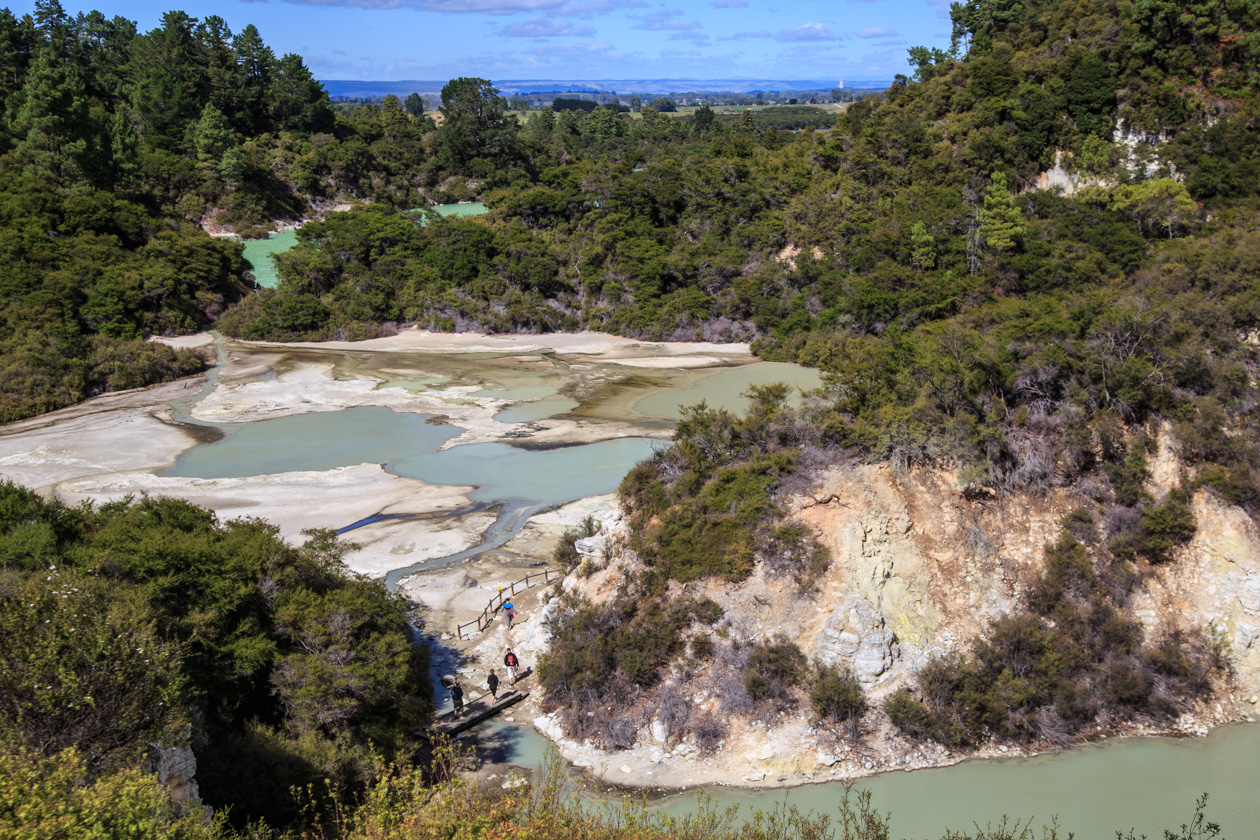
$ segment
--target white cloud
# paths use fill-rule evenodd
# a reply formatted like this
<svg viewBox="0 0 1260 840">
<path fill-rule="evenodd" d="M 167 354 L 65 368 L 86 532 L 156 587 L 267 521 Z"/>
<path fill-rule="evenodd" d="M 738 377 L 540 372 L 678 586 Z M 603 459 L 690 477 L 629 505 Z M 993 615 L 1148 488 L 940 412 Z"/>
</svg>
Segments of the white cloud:
<svg viewBox="0 0 1260 840">
<path fill-rule="evenodd" d="M 738 32 L 728 36 L 721 36 L 716 40 L 723 41 L 738 40 L 736 41 L 771 38 L 773 34 L 768 30 L 759 30 L 755 31 L 750 31 Z"/>
<path fill-rule="evenodd" d="M 864 29 L 856 31 L 854 34 L 859 38 L 867 39 L 874 38 L 885 38 L 894 37 L 899 34 L 895 31 L 880 27 L 869 27 Z"/>
<path fill-rule="evenodd" d="M 578 24 L 555 18 L 541 17 L 524 20 L 505 26 L 499 31 L 500 35 L 508 37 L 540 38 L 557 37 L 588 37 L 596 34 L 594 27 L 584 24 Z"/>
<path fill-rule="evenodd" d="M 641 23 L 634 28 L 651 31 L 686 31 L 700 29 L 700 23 L 681 19 L 683 13 L 682 9 L 663 9 L 638 16 Z"/>
<path fill-rule="evenodd" d="M 774 37 L 781 42 L 816 41 L 830 41 L 839 40 L 840 36 L 835 33 L 826 23 L 811 22 L 786 30 L 781 31 Z"/>
<path fill-rule="evenodd" d="M 506 15 L 543 12 L 568 17 L 589 17 L 594 14 L 632 8 L 641 8 L 647 4 L 641 0 L 279 0 L 299 5 L 335 7 L 346 7 L 377 10 L 411 9 L 421 11 L 456 14 Z M 269 2 L 269 0 L 246 0 L 246 2 Z"/>
</svg>

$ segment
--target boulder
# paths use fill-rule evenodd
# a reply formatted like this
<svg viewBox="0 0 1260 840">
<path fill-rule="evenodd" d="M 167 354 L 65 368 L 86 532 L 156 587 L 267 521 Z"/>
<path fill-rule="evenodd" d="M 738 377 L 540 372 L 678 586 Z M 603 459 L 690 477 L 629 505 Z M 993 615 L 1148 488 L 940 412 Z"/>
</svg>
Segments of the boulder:
<svg viewBox="0 0 1260 840">
<path fill-rule="evenodd" d="M 850 594 L 839 608 L 828 619 L 817 643 L 816 658 L 826 665 L 849 667 L 864 687 L 869 688 L 879 683 L 900 655 L 895 636 L 887 626 L 882 615 L 868 601 L 856 594 Z"/>
<path fill-rule="evenodd" d="M 600 560 L 606 559 L 608 542 L 608 537 L 603 534 L 579 539 L 574 542 L 575 549 L 580 556 Z"/>
</svg>

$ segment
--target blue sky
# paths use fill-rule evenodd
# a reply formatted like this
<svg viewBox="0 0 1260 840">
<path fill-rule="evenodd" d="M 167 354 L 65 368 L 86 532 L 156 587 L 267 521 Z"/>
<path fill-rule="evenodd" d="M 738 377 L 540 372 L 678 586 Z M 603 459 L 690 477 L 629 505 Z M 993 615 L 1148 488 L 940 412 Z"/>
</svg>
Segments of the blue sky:
<svg viewBox="0 0 1260 840">
<path fill-rule="evenodd" d="M 763 78 L 789 80 L 801 79 L 884 78 L 907 71 L 906 48 L 913 45 L 946 46 L 949 37 L 948 0 L 683 0 L 663 4 L 649 0 L 216 0 L 104 0 L 83 5 L 61 0 L 70 14 L 94 9 L 135 20 L 143 31 L 155 27 L 165 11 L 176 7 L 196 17 L 219 14 L 235 32 L 252 22 L 276 53 L 299 52 L 318 78 L 393 80 L 478 76 L 495 79 Z M 17 15 L 33 11 L 33 0 L 9 6 Z"/>
</svg>

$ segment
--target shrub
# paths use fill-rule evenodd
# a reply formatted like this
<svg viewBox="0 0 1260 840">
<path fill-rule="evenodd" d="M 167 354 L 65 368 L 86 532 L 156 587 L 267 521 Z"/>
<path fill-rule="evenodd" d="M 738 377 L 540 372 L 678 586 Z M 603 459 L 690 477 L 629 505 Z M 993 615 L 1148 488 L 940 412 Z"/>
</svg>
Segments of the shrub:
<svg viewBox="0 0 1260 840">
<path fill-rule="evenodd" d="M 712 637 L 707 633 L 701 633 L 692 637 L 689 643 L 689 649 L 693 658 L 700 660 L 711 658 L 714 652 L 715 645 Z"/>
<path fill-rule="evenodd" d="M 1148 508 L 1142 515 L 1137 550 L 1153 563 L 1161 563 L 1172 559 L 1172 553 L 1176 548 L 1189 542 L 1198 528 L 1191 507 L 1188 492 L 1179 487 L 1170 492 L 1161 504 Z"/>
<path fill-rule="evenodd" d="M 1093 566 L 1084 546 L 1069 534 L 1064 533 L 1056 544 L 1047 548 L 1045 554 L 1045 568 L 1041 578 L 1029 591 L 1028 600 L 1030 608 L 1041 615 L 1049 615 L 1064 595 L 1089 596 L 1096 580 Z"/>
<path fill-rule="evenodd" d="M 593 517 L 587 515 L 577 528 L 565 530 L 553 552 L 553 561 L 562 568 L 566 570 L 571 570 L 579 564 L 581 557 L 577 551 L 575 545 L 576 541 L 596 535 L 600 529 Z"/>
<path fill-rule="evenodd" d="M 744 685 L 748 694 L 754 701 L 770 703 L 780 708 L 788 708 L 794 705 L 793 689 L 803 682 L 809 662 L 796 644 L 783 638 L 779 638 L 769 643 L 758 643 L 750 653 L 743 674 Z"/>
<path fill-rule="evenodd" d="M 908 690 L 903 688 L 896 691 L 885 700 L 884 709 L 890 720 L 900 731 L 909 737 L 917 739 L 929 739 L 932 735 L 931 715 L 927 707 Z"/>
<path fill-rule="evenodd" d="M 693 618 L 698 622 L 707 626 L 712 626 L 722 619 L 725 613 L 722 607 L 713 600 L 707 598 L 694 603 L 691 610 Z"/>
<path fill-rule="evenodd" d="M 856 724 L 865 714 L 868 708 L 868 701 L 860 683 L 849 669 L 829 666 L 819 668 L 817 677 L 810 691 L 810 701 L 816 720 L 828 720 L 840 723 L 850 724 L 856 729 Z"/>
</svg>

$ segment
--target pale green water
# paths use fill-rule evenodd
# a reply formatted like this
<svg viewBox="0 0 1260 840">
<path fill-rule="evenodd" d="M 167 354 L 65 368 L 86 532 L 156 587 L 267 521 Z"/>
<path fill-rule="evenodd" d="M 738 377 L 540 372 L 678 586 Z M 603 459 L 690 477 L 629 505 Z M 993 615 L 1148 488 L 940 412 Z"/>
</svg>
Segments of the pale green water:
<svg viewBox="0 0 1260 840">
<path fill-rule="evenodd" d="M 740 394 L 752 385 L 765 385 L 782 382 L 796 389 L 810 390 L 820 386 L 823 382 L 817 370 L 787 363 L 763 362 L 734 368 L 726 368 L 700 379 L 689 387 L 662 391 L 645 396 L 634 403 L 633 409 L 644 416 L 679 420 L 682 407 L 705 401 L 710 408 L 722 408 L 739 415 L 745 411 L 750 402 Z M 799 404 L 799 396 L 793 396 L 793 404 Z"/>
<path fill-rule="evenodd" d="M 506 423 L 513 423 L 537 421 L 568 413 L 580 405 L 577 401 L 565 398 L 556 397 L 529 402 L 521 402 L 508 407 L 494 416 L 495 420 Z"/>
<path fill-rule="evenodd" d="M 365 405 L 340 411 L 304 414 L 236 426 L 221 426 L 230 432 L 229 436 L 215 443 L 195 447 L 184 454 L 164 475 L 204 478 L 244 477 L 294 471 L 325 470 L 365 463 L 387 463 L 406 456 L 432 452 L 445 441 L 458 435 L 459 429 L 428 423 L 426 415 L 396 413 L 386 408 Z"/>
<path fill-rule="evenodd" d="M 488 208 L 484 203 L 476 202 L 469 202 L 435 206 L 433 209 L 440 215 L 446 217 L 465 217 L 481 215 L 488 212 Z"/>
<path fill-rule="evenodd" d="M 426 415 L 397 413 L 385 408 L 368 406 L 330 412 L 304 414 L 238 426 L 222 426 L 231 433 L 225 439 L 189 449 L 165 475 L 205 478 L 245 477 L 295 471 L 326 470 L 363 463 L 384 463 L 390 473 L 435 484 L 478 486 L 469 496 L 477 501 L 512 501 L 540 504 L 559 503 L 612 491 L 632 465 L 652 454 L 652 442 L 639 438 L 616 439 L 580 446 L 531 451 L 499 443 L 477 443 L 436 452 L 438 446 L 460 433 L 455 427 L 428 423 Z"/>
<path fill-rule="evenodd" d="M 271 256 L 283 252 L 295 246 L 297 242 L 297 230 L 287 230 L 271 234 L 267 239 L 244 241 L 244 257 L 249 262 L 256 281 L 261 287 L 274 288 L 279 282 Z"/>
<path fill-rule="evenodd" d="M 653 442 L 640 438 L 625 438 L 563 448 L 530 451 L 499 443 L 480 443 L 454 447 L 437 453 L 409 455 L 398 458 L 389 466 L 390 472 L 436 484 L 472 484 L 478 487 L 469 497 L 478 500 L 526 500 L 539 503 L 560 503 L 609 492 L 615 489 L 632 466 L 651 455 Z"/>
<path fill-rule="evenodd" d="M 536 400 L 556 395 L 557 387 L 539 386 L 522 386 L 513 388 L 496 390 L 492 389 L 482 390 L 473 393 L 472 396 L 479 397 L 490 397 L 514 401 Z"/>
<path fill-rule="evenodd" d="M 870 790 L 874 809 L 891 815 L 891 837 L 909 840 L 936 840 L 948 830 L 966 831 L 1000 821 L 1004 816 L 1039 827 L 1056 817 L 1063 840 L 1072 832 L 1078 840 L 1113 840 L 1116 830 L 1156 838 L 1190 820 L 1196 797 L 1208 792 L 1207 819 L 1221 825 L 1223 839 L 1238 840 L 1260 837 L 1260 726 L 1245 724 L 1220 728 L 1203 739 L 1130 738 L 1089 745 L 1054 755 L 969 762 L 941 769 L 891 772 L 855 783 L 853 791 Z M 745 814 L 752 808 L 767 810 L 784 801 L 803 810 L 834 815 L 845 790 L 841 783 L 831 782 L 791 788 L 751 791 L 709 787 L 702 790 L 717 806 L 738 805 Z M 489 732 L 503 754 L 494 758 L 527 767 L 540 766 L 549 743 L 531 727 L 521 724 L 514 736 L 501 731 L 510 724 L 498 724 Z M 696 809 L 696 793 L 688 792 L 654 800 L 650 806 L 678 815 Z"/>
<path fill-rule="evenodd" d="M 1260 726 L 1244 725 L 1219 729 L 1206 739 L 1131 738 L 1078 748 L 1058 755 L 969 762 L 943 769 L 886 773 L 855 785 L 856 790 L 871 790 L 873 807 L 892 814 L 893 836 L 909 838 L 938 838 L 949 828 L 960 832 L 1000 820 L 1004 815 L 1041 825 L 1057 815 L 1061 838 L 1072 832 L 1079 838 L 1114 838 L 1116 829 L 1161 838 L 1163 828 L 1175 828 L 1191 818 L 1195 799 L 1203 792 L 1210 793 L 1208 818 L 1220 824 L 1228 840 L 1260 836 Z M 833 812 L 843 788 L 835 783 L 797 788 L 786 794 L 788 802 L 804 810 Z M 763 808 L 784 798 L 785 793 L 747 793 L 718 790 L 713 793 L 719 804 L 751 804 Z M 675 797 L 664 805 L 674 811 L 694 807 L 690 797 Z"/>
</svg>

